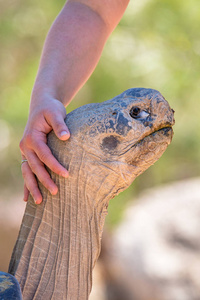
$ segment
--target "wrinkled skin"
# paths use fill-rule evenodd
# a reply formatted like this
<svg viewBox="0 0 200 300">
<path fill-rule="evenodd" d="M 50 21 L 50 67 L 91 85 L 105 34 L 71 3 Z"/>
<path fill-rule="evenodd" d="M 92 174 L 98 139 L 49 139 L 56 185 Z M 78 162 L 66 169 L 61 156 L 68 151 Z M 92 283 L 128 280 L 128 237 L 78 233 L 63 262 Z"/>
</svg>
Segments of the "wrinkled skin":
<svg viewBox="0 0 200 300">
<path fill-rule="evenodd" d="M 28 202 L 17 242 L 14 249 L 10 265 L 9 272 L 15 275 L 19 282 L 23 293 L 23 299 L 49 299 L 88 299 L 92 284 L 92 270 L 99 255 L 101 242 L 101 237 L 109 200 L 129 186 L 134 179 L 156 161 L 163 153 L 171 141 L 173 132 L 171 127 L 174 123 L 173 111 L 165 99 L 157 91 L 148 89 L 131 89 L 110 100 L 102 103 L 85 105 L 70 113 L 67 117 L 66 122 L 71 134 L 70 139 L 66 142 L 58 140 L 53 132 L 49 134 L 48 143 L 54 155 L 63 166 L 69 170 L 69 178 L 65 179 L 60 177 L 49 170 L 50 175 L 59 187 L 58 195 L 52 195 L 40 184 L 41 192 L 44 200 L 42 204 L 37 207 L 31 197 Z"/>
</svg>

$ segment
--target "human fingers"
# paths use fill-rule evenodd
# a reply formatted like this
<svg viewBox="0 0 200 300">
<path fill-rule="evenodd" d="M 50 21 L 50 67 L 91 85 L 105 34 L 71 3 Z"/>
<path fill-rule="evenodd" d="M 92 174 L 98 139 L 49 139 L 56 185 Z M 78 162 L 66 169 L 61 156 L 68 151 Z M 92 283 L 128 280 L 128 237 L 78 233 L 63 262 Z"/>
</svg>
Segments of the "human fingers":
<svg viewBox="0 0 200 300">
<path fill-rule="evenodd" d="M 66 140 L 69 139 L 70 135 L 69 129 L 65 123 L 64 119 L 66 115 L 65 108 L 64 111 L 57 111 L 57 113 L 51 111 L 47 113 L 47 114 L 46 118 L 48 123 L 52 128 L 58 138 L 62 140 Z"/>
<path fill-rule="evenodd" d="M 45 188 L 49 190 L 52 195 L 54 195 L 57 193 L 58 189 L 58 188 L 51 178 L 44 165 L 41 161 L 33 151 L 30 151 L 26 153 L 26 157 L 28 161 L 29 166 L 31 170 L 36 176 L 41 183 L 42 183 Z M 30 191 L 31 193 L 31 190 Z"/>
<path fill-rule="evenodd" d="M 68 172 L 56 159 L 52 154 L 50 150 L 47 145 L 47 134 L 53 129 L 58 137 L 62 140 L 68 139 L 70 135 L 67 127 L 64 121 L 66 114 L 65 108 L 61 102 L 54 99 L 48 103 L 48 107 L 39 114 L 37 110 L 35 111 L 33 110 L 29 117 L 29 121 L 27 124 L 25 132 L 23 137 L 20 143 L 20 148 L 22 155 L 28 159 L 28 161 L 30 170 L 26 169 L 25 167 L 24 176 L 25 183 L 28 190 L 30 185 L 33 189 L 35 185 L 26 184 L 30 177 L 35 176 L 39 179 L 44 186 L 53 194 L 57 194 L 57 187 L 50 177 L 44 166 L 44 164 L 50 169 L 54 172 L 64 177 L 68 177 Z M 28 199 L 26 188 L 25 190 L 25 199 Z M 34 174 L 31 176 L 30 169 Z M 35 183 L 38 181 L 34 180 Z"/>
<path fill-rule="evenodd" d="M 25 182 L 24 185 L 24 199 L 23 199 L 26 203 L 28 200 L 28 198 L 30 193 L 26 186 Z"/>
<path fill-rule="evenodd" d="M 40 204 L 42 201 L 42 196 L 38 187 L 38 185 L 34 174 L 33 173 L 27 161 L 27 162 L 24 162 L 21 167 L 22 173 L 24 180 L 24 200 L 27 201 L 29 192 L 30 192 L 36 204 Z"/>
<path fill-rule="evenodd" d="M 41 140 L 36 140 L 33 148 L 35 152 L 40 160 L 42 162 L 51 170 L 55 173 L 63 177 L 67 178 L 69 174 L 67 170 L 60 164 L 52 154 L 52 153 L 49 147 Z M 34 170 L 34 172 L 38 178 L 39 178 L 37 170 L 36 169 L 36 174 Z"/>
</svg>

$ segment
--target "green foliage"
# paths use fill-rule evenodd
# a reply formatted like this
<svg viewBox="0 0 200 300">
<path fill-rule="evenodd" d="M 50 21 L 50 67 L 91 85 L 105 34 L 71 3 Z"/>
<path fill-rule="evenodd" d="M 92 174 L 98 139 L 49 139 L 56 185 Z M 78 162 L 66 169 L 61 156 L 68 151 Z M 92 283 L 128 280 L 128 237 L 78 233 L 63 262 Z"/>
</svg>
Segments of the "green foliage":
<svg viewBox="0 0 200 300">
<path fill-rule="evenodd" d="M 134 184 L 119 201 L 113 200 L 110 210 L 112 223 L 118 220 L 124 204 L 124 196 L 128 200 L 145 188 L 171 181 L 199 175 L 200 171 L 200 152 L 199 148 L 200 132 L 200 103 L 198 99 L 200 92 L 199 76 L 200 72 L 200 2 L 196 0 L 186 1 L 176 0 L 172 1 L 168 0 L 140 0 L 131 2 L 123 19 L 108 41 L 98 66 L 92 76 L 67 109 L 69 111 L 81 105 L 91 102 L 106 100 L 131 87 L 148 87 L 157 89 L 164 95 L 176 112 L 175 136 L 172 144 L 160 160 L 152 167 L 136 180 Z M 0 33 L 1 37 L 0 68 L 0 118 L 3 122 L 0 131 L 1 144 L 0 151 L 0 162 L 1 166 L 0 175 L 1 180 L 0 187 L 16 190 L 22 188 L 22 183 L 19 164 L 20 158 L 18 143 L 23 133 L 28 113 L 29 100 L 36 73 L 42 46 L 49 27 L 63 5 L 65 1 L 9 0 L 0 4 Z"/>
</svg>

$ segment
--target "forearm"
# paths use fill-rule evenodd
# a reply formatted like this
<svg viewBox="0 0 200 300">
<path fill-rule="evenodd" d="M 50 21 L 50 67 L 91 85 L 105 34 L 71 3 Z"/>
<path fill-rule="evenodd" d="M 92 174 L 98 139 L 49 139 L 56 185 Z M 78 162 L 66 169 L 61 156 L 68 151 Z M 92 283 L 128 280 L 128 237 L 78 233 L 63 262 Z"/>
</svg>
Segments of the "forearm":
<svg viewBox="0 0 200 300">
<path fill-rule="evenodd" d="M 29 190 L 37 204 L 42 203 L 42 196 L 38 187 L 35 175 L 42 184 L 54 195 L 57 193 L 58 189 L 56 185 L 50 177 L 45 166 L 57 174 L 64 177 L 68 177 L 68 172 L 55 158 L 52 154 L 47 144 L 47 135 L 52 129 L 60 140 L 67 140 L 70 135 L 69 131 L 65 123 L 66 112 L 65 107 L 90 76 L 99 60 L 105 43 L 108 37 L 120 20 L 125 10 L 129 0 L 68 0 L 63 9 L 55 21 L 50 30 L 46 39 L 37 76 L 32 93 L 29 117 L 23 137 L 20 143 L 20 147 L 23 163 L 22 168 L 22 172 L 24 179 L 24 201 L 28 200 Z"/>
<path fill-rule="evenodd" d="M 98 13 L 98 8 L 94 7 L 92 8 L 85 4 L 89 1 L 70 1 L 65 4 L 63 9 L 55 21 L 50 30 L 45 43 L 39 69 L 33 91 L 31 105 L 38 104 L 39 99 L 38 95 L 45 94 L 50 95 L 61 101 L 66 106 L 81 87 L 87 80 L 93 71 L 100 58 L 104 45 L 108 37 L 117 24 L 129 1 L 121 1 L 123 4 L 118 13 L 110 23 L 105 18 L 109 17 L 109 13 L 105 16 Z"/>
</svg>

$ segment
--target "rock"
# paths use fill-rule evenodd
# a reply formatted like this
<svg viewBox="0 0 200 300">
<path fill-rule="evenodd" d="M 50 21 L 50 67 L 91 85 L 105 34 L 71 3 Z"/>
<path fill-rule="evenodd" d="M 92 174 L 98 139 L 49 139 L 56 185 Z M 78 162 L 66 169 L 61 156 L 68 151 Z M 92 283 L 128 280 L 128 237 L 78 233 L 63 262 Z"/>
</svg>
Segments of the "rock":
<svg viewBox="0 0 200 300">
<path fill-rule="evenodd" d="M 20 288 L 19 284 L 14 276 L 11 275 L 0 271 L 0 299 L 3 300 L 22 300 L 22 297 Z"/>
<path fill-rule="evenodd" d="M 151 191 L 147 191 L 138 201 L 128 208 L 123 222 L 117 229 L 113 238 L 112 252 L 114 253 L 113 260 L 119 264 L 121 269 L 121 277 L 127 289 L 134 300 L 196 300 L 200 299 L 200 178 L 197 178 L 176 183 Z"/>
</svg>

